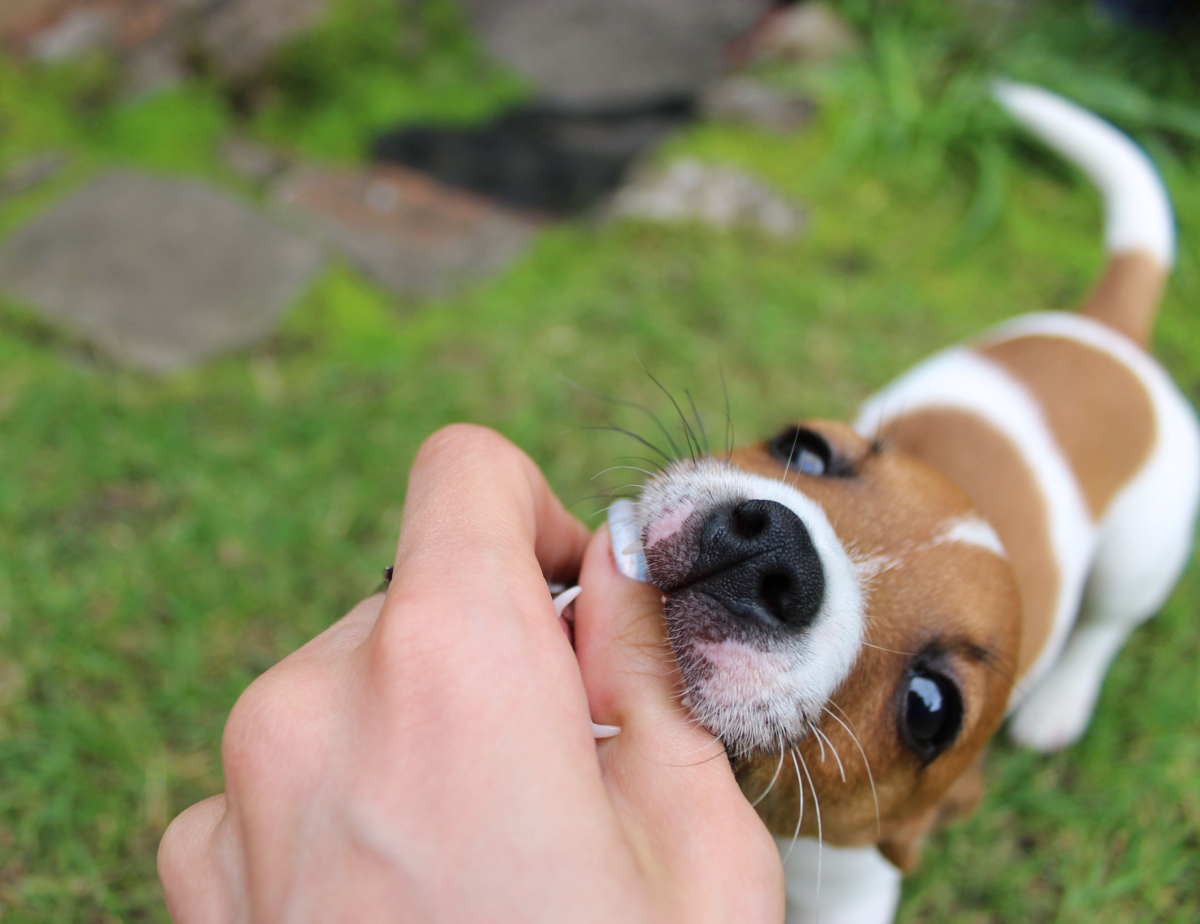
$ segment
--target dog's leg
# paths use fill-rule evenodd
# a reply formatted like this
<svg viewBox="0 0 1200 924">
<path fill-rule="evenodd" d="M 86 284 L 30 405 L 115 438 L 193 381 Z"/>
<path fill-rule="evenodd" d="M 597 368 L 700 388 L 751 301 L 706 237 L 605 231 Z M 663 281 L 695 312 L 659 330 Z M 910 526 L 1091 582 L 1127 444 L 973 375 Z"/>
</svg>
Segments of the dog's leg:
<svg viewBox="0 0 1200 924">
<path fill-rule="evenodd" d="M 1167 399 L 1158 394 L 1156 404 L 1160 441 L 1153 458 L 1113 503 L 1102 522 L 1100 537 L 1078 622 L 1058 662 L 1018 705 L 1009 730 L 1017 742 L 1042 751 L 1057 750 L 1079 739 L 1089 722 L 1109 665 L 1132 630 L 1160 609 L 1187 563 L 1200 495 L 1200 439 L 1195 416 L 1182 400 Z"/>
<path fill-rule="evenodd" d="M 780 854 L 787 857 L 784 863 L 787 894 L 786 924 L 876 924 L 891 924 L 899 899 L 901 873 L 880 855 L 875 847 L 841 848 L 824 845 L 820 847 L 814 839 L 802 838 L 792 846 L 792 838 L 777 837 Z"/>
</svg>

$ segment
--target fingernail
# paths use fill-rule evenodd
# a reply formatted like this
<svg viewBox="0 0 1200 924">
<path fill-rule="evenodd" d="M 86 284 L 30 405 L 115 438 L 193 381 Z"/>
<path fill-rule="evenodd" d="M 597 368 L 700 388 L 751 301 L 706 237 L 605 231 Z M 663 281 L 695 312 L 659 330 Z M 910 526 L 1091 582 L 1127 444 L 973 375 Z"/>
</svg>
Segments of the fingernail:
<svg viewBox="0 0 1200 924">
<path fill-rule="evenodd" d="M 562 617 L 567 606 L 577 598 L 583 589 L 577 585 L 554 595 L 552 600 L 557 616 Z"/>
<path fill-rule="evenodd" d="M 603 725 L 592 722 L 591 727 L 594 738 L 600 739 L 613 737 L 620 733 L 621 729 L 619 726 Z"/>
<path fill-rule="evenodd" d="M 636 505 L 630 500 L 617 500 L 609 507 L 608 518 L 613 554 L 619 571 L 626 577 L 643 582 L 647 580 L 647 573 L 644 553 L 641 549 L 640 532 L 636 518 Z"/>
</svg>

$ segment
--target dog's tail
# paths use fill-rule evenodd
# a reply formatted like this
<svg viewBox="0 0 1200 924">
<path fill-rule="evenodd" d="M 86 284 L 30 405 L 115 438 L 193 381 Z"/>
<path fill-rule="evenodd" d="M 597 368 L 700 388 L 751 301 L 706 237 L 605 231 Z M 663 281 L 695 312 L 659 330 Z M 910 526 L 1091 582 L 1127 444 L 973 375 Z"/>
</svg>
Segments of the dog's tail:
<svg viewBox="0 0 1200 924">
<path fill-rule="evenodd" d="M 1105 208 L 1105 239 L 1108 261 L 1100 279 L 1080 310 L 1145 345 L 1175 254 L 1175 230 L 1171 205 L 1164 184 L 1150 159 L 1131 139 L 1101 118 L 1041 88 L 999 80 L 993 87 L 994 96 L 1021 123 L 1057 152 L 1082 169 L 1102 191 Z"/>
</svg>

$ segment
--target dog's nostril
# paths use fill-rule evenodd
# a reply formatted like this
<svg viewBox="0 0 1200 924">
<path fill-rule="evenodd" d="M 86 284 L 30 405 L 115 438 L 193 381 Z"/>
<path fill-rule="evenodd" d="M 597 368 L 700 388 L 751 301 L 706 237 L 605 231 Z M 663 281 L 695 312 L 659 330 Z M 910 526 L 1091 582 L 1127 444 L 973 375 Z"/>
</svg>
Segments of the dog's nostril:
<svg viewBox="0 0 1200 924">
<path fill-rule="evenodd" d="M 759 597 L 765 608 L 773 617 L 781 622 L 786 622 L 788 615 L 786 601 L 792 589 L 792 580 L 788 575 L 781 573 L 767 573 L 760 579 Z"/>
<path fill-rule="evenodd" d="M 746 504 L 742 504 L 733 511 L 733 521 L 734 529 L 738 536 L 744 539 L 753 539 L 759 536 L 768 525 L 768 516 L 760 507 L 751 507 Z"/>
</svg>

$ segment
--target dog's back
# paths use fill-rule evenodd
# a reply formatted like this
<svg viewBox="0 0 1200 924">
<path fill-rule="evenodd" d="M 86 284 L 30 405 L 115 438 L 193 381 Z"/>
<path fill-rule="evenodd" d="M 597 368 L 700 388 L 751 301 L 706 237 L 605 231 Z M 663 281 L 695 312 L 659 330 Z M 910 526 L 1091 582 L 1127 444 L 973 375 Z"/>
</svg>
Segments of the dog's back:
<svg viewBox="0 0 1200 924">
<path fill-rule="evenodd" d="M 1064 746 L 1083 733 L 1106 669 L 1128 632 L 1160 607 L 1186 563 L 1200 497 L 1200 441 L 1195 414 L 1161 367 L 1145 351 L 1161 294 L 1174 257 L 1174 225 L 1166 189 L 1146 155 L 1124 135 L 1095 116 L 1042 89 L 1006 83 L 997 86 L 996 97 L 1027 127 L 1089 175 L 1105 196 L 1107 264 L 1100 280 L 1078 313 L 1027 314 L 992 330 L 974 344 L 938 353 L 866 403 L 856 426 L 937 468 L 962 487 L 1000 536 L 1020 586 L 1024 613 L 1012 731 L 1017 740 L 1045 751 Z"/>
</svg>

